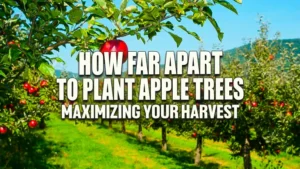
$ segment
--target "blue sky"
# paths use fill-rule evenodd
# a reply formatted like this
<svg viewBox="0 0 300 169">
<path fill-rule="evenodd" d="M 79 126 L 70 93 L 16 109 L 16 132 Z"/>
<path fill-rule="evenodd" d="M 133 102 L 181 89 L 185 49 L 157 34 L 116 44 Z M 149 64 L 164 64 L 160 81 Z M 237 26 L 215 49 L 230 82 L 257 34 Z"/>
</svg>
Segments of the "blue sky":
<svg viewBox="0 0 300 169">
<path fill-rule="evenodd" d="M 300 0 L 290 0 L 286 1 L 278 0 L 244 0 L 242 5 L 237 4 L 231 0 L 239 14 L 237 15 L 221 6 L 217 6 L 213 7 L 213 15 L 224 33 L 224 37 L 222 43 L 218 40 L 216 32 L 210 23 L 207 21 L 203 28 L 188 21 L 183 21 L 180 23 L 174 22 L 174 25 L 185 25 L 190 30 L 198 33 L 203 40 L 203 44 L 202 44 L 191 36 L 179 29 L 175 29 L 175 33 L 183 38 L 181 45 L 177 48 L 176 44 L 170 36 L 170 35 L 165 32 L 159 33 L 153 40 L 146 43 L 145 45 L 134 37 L 125 37 L 121 40 L 125 40 L 128 46 L 130 51 L 159 51 L 163 61 L 164 55 L 166 51 L 172 51 L 183 50 L 187 51 L 194 50 L 199 50 L 201 46 L 206 50 L 211 50 L 216 45 L 221 46 L 224 51 L 244 44 L 243 39 L 253 39 L 257 37 L 259 27 L 258 20 L 259 16 L 263 16 L 265 21 L 270 22 L 270 36 L 274 36 L 276 32 L 280 32 L 281 38 L 285 39 L 294 38 L 300 38 Z M 55 68 L 58 69 L 70 71 L 76 73 L 78 72 L 78 63 L 75 57 L 71 57 L 71 46 L 60 48 L 60 52 L 56 52 L 54 56 L 59 56 L 66 61 L 66 65 L 54 64 Z"/>
</svg>

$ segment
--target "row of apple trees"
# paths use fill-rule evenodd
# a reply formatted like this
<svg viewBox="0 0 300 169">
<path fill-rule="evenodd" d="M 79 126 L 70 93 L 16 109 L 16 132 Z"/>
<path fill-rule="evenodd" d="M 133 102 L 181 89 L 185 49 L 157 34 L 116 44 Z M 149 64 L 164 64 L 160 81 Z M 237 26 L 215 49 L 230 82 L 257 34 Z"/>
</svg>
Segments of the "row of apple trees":
<svg viewBox="0 0 300 169">
<path fill-rule="evenodd" d="M 234 156 L 243 157 L 244 163 L 244 168 L 252 168 L 251 157 L 251 151 L 255 151 L 260 155 L 264 156 L 280 154 L 281 151 L 294 155 L 299 156 L 300 150 L 300 113 L 298 100 L 300 99 L 299 86 L 300 86 L 299 57 L 295 52 L 296 48 L 292 45 L 280 44 L 279 37 L 272 40 L 268 40 L 268 25 L 261 20 L 260 37 L 249 43 L 250 48 L 242 48 L 238 51 L 235 56 L 228 55 L 224 56 L 221 75 L 213 78 L 226 77 L 233 78 L 240 77 L 244 79 L 244 86 L 245 96 L 243 101 L 234 101 L 222 102 L 195 100 L 195 86 L 191 85 L 188 93 L 190 100 L 186 102 L 181 101 L 177 102 L 172 100 L 172 90 L 168 95 L 166 101 L 162 101 L 160 94 L 155 101 L 138 101 L 139 83 L 136 83 L 133 87 L 133 101 L 119 102 L 119 104 L 137 104 L 141 106 L 145 104 L 175 104 L 179 106 L 179 111 L 181 105 L 220 104 L 239 104 L 238 119 L 222 120 L 195 120 L 173 119 L 146 119 L 143 117 L 137 120 L 132 121 L 128 120 L 127 123 L 136 123 L 138 127 L 137 135 L 139 140 L 143 142 L 143 137 L 142 130 L 151 128 L 156 130 L 161 128 L 162 138 L 162 150 L 167 151 L 167 132 L 171 131 L 183 136 L 188 137 L 196 138 L 195 161 L 195 165 L 200 165 L 201 157 L 203 150 L 204 139 L 210 139 L 227 143 Z M 125 120 L 121 120 L 121 131 L 126 132 Z M 112 128 L 112 121 L 108 119 L 110 128 Z M 141 77 L 136 77 L 136 82 L 139 82 Z M 109 102 L 103 102 L 99 104 L 112 104 Z M 152 76 L 147 78 L 150 84 Z M 186 75 L 176 78 L 188 77 Z M 101 90 L 103 83 L 100 83 Z M 230 85 L 234 88 L 234 84 Z M 89 102 L 93 102 L 92 98 Z M 156 77 L 162 77 L 162 75 Z"/>
</svg>

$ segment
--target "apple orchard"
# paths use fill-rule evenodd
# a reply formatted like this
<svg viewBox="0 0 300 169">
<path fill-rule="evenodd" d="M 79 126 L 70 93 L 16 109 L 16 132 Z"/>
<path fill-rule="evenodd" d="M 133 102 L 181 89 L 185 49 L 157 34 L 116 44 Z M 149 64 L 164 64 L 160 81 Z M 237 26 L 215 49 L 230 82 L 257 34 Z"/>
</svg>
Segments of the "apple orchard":
<svg viewBox="0 0 300 169">
<path fill-rule="evenodd" d="M 160 75 L 160 56 L 158 52 L 149 52 L 146 58 L 146 52 L 128 52 L 125 42 L 119 40 L 109 41 L 102 46 L 113 46 L 115 48 L 107 52 L 96 52 L 92 54 L 80 52 L 79 57 L 79 75 L 83 76 L 82 85 L 83 90 L 82 95 L 83 101 L 87 101 L 90 92 L 93 96 L 93 101 L 133 101 L 133 84 L 140 83 L 139 88 L 138 101 L 155 101 L 158 94 L 160 92 L 162 101 L 166 101 L 168 93 L 172 91 L 172 101 L 187 101 L 191 99 L 188 94 L 189 88 L 188 84 L 191 83 L 195 86 L 195 99 L 200 101 L 203 93 L 203 100 L 210 101 L 229 101 L 234 100 L 239 101 L 243 100 L 244 92 L 242 88 L 243 82 L 242 78 L 218 78 L 214 79 L 210 78 L 193 78 L 191 82 L 189 78 L 181 78 L 178 82 L 176 78 L 151 78 L 150 83 L 147 78 L 141 78 L 138 83 L 131 76 L 139 76 Z M 185 119 L 236 119 L 239 105 L 202 105 L 196 106 L 182 105 L 180 109 L 175 105 L 145 105 L 141 107 L 138 105 L 102 105 L 101 107 L 97 105 L 71 105 L 67 107 L 62 104 L 62 118 L 77 119 L 114 119 L 136 119 L 141 117 L 141 108 L 145 113 L 146 118 L 163 119 L 179 119 L 179 111 L 181 114 L 180 118 Z M 220 62 L 223 52 L 221 51 L 205 52 L 200 52 L 199 57 L 197 52 L 194 51 L 190 52 L 167 52 L 163 76 L 172 75 L 182 75 L 185 68 L 187 75 L 207 76 L 212 74 L 212 65 L 211 60 L 214 60 L 214 70 L 213 75 L 219 75 L 221 66 Z M 57 82 L 59 85 L 59 100 L 63 101 L 65 93 L 65 84 L 67 84 L 66 88 L 68 100 L 76 101 L 78 97 L 78 84 L 75 78 L 67 79 L 58 78 Z M 114 78 L 104 78 L 102 88 L 99 89 L 99 79 L 95 78 L 85 78 L 92 74 L 94 77 L 101 76 L 104 70 L 107 76 L 114 76 Z M 128 59 L 128 78 L 119 78 L 122 74 L 122 64 Z M 119 48 L 125 48 L 125 52 L 119 52 Z M 201 86 L 203 86 L 203 92 L 201 92 Z M 82 114 L 79 110 L 83 110 Z M 125 86 L 127 87 L 125 92 Z"/>
<path fill-rule="evenodd" d="M 202 40 L 197 33 L 186 28 L 180 21 L 185 19 L 200 27 L 209 22 L 216 31 L 218 39 L 222 40 L 224 35 L 214 17 L 213 7 L 219 5 L 237 14 L 235 7 L 228 1 L 223 0 L 203 1 L 166 0 L 148 1 L 133 0 L 131 6 L 127 0 L 118 1 L 119 5 L 109 0 L 98 0 L 89 5 L 83 1 L 72 0 L 58 1 L 36 1 L 6 0 L 0 2 L 0 139 L 0 168 L 41 168 L 35 160 L 47 158 L 45 154 L 39 154 L 40 142 L 44 141 L 40 130 L 46 129 L 50 113 L 72 119 L 93 119 L 92 121 L 83 120 L 79 122 L 90 124 L 97 124 L 97 115 L 103 126 L 107 122 L 110 129 L 114 123 L 121 123 L 125 135 L 126 124 L 137 124 L 137 139 L 144 144 L 143 129 L 161 129 L 161 151 L 168 151 L 168 140 L 167 133 L 174 132 L 182 137 L 195 138 L 194 162 L 198 167 L 201 163 L 205 140 L 227 143 L 233 155 L 243 158 L 244 169 L 252 169 L 251 152 L 255 152 L 264 157 L 277 155 L 283 152 L 296 156 L 300 156 L 300 74 L 299 57 L 293 53 L 294 47 L 282 48 L 268 40 L 268 27 L 261 22 L 260 37 L 251 42 L 251 48 L 240 52 L 238 56 L 225 56 L 221 51 L 205 52 L 181 51 L 167 53 L 163 71 L 159 68 L 160 56 L 158 52 L 130 52 L 126 42 L 120 39 L 126 36 L 132 36 L 143 43 L 153 39 L 164 30 L 173 40 L 178 48 L 183 39 L 173 31 L 178 29 L 200 41 Z M 71 47 L 71 55 L 76 56 L 79 62 L 79 75 L 83 80 L 71 78 L 56 78 L 52 62 L 65 63 L 60 57 L 54 57 L 54 52 L 66 46 Z M 127 72 L 122 72 L 122 66 L 127 62 Z M 113 27 L 105 24 L 104 20 L 112 23 Z M 131 113 L 138 109 L 138 114 Z M 241 0 L 234 1 L 241 4 Z M 169 111 L 168 115 L 163 113 Z M 36 157 L 31 155 L 37 153 Z"/>
</svg>

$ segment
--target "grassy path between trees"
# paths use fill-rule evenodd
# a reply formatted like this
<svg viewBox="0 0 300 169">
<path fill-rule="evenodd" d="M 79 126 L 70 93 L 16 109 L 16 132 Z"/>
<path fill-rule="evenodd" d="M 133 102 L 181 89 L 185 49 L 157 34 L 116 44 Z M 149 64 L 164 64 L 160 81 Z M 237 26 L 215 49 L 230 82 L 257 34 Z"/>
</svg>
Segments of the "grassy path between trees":
<svg viewBox="0 0 300 169">
<path fill-rule="evenodd" d="M 53 151 L 52 156 L 47 159 L 49 166 L 55 166 L 55 168 L 75 169 L 92 169 L 111 168 L 109 169 L 120 168 L 124 169 L 131 168 L 153 168 L 157 169 L 172 168 L 200 168 L 193 166 L 193 150 L 195 146 L 195 140 L 177 136 L 173 133 L 168 134 L 168 152 L 160 152 L 160 131 L 148 130 L 144 130 L 145 140 L 142 144 L 138 142 L 135 135 L 137 129 L 136 125 L 127 125 L 127 133 L 121 133 L 119 129 L 121 128 L 120 124 L 114 124 L 113 130 L 109 129 L 105 126 L 98 125 L 88 126 L 80 123 L 75 125 L 74 121 L 63 121 L 55 115 L 51 115 L 51 120 L 47 122 L 47 126 L 45 137 L 47 143 L 48 140 L 52 144 L 39 145 L 41 149 L 44 146 Z M 226 144 L 213 142 L 207 139 L 204 144 L 204 152 L 202 160 L 203 162 L 201 168 L 206 169 L 228 168 L 237 169 L 242 168 L 243 162 L 241 158 L 237 159 L 232 159 L 230 152 L 227 148 Z M 283 162 L 285 169 L 298 169 L 300 165 L 300 158 L 290 157 L 282 153 L 279 158 L 269 157 L 275 167 L 279 160 Z M 267 159 L 263 160 L 254 153 L 252 153 L 252 159 L 254 167 L 259 168 L 264 168 L 267 163 Z"/>
</svg>

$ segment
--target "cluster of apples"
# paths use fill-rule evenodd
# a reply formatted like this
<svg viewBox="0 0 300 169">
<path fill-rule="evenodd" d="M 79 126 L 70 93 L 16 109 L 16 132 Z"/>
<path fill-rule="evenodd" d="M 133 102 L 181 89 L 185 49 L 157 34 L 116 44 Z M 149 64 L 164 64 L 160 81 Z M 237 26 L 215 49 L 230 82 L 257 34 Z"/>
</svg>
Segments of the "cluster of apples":
<svg viewBox="0 0 300 169">
<path fill-rule="evenodd" d="M 40 95 L 38 93 L 39 89 L 40 88 L 31 86 L 28 82 L 26 82 L 23 84 L 23 88 L 30 94 L 35 94 L 35 96 L 36 96 Z M 33 119 L 28 122 L 28 127 L 31 128 L 36 128 L 38 126 L 38 122 L 35 120 Z M 4 125 L 0 126 L 0 134 L 2 135 L 7 133 L 8 132 L 8 128 Z M 42 88 L 47 86 L 48 84 L 48 82 L 46 80 L 42 80 L 40 83 L 40 87 Z M 14 106 L 11 102 L 11 104 L 6 105 L 5 104 L 4 109 L 8 108 L 9 109 L 13 112 L 14 110 Z M 26 105 L 27 103 L 27 101 L 25 99 L 21 99 L 19 102 L 20 105 Z M 44 105 L 45 103 L 45 101 L 44 100 L 40 100 L 39 103 L 40 105 Z"/>
<path fill-rule="evenodd" d="M 34 87 L 32 86 L 27 82 L 26 81 L 23 85 L 23 88 L 28 91 L 29 94 L 35 94 L 35 96 L 39 96 L 39 92 L 38 94 L 39 89 L 38 87 Z M 49 83 L 45 80 L 42 80 L 40 83 L 40 87 L 43 88 L 47 86 L 48 84 Z M 22 105 L 25 105 L 26 104 L 26 100 L 25 99 L 23 99 L 18 102 Z M 44 100 L 40 100 L 39 102 L 42 106 L 43 104 L 44 106 L 45 102 Z"/>
<path fill-rule="evenodd" d="M 254 101 L 253 101 L 248 100 L 243 103 L 246 105 L 251 105 L 253 107 L 257 107 L 258 106 L 258 102 Z"/>
<path fill-rule="evenodd" d="M 28 127 L 34 129 L 32 128 L 36 128 L 38 126 L 38 122 L 35 120 L 30 120 L 28 123 Z M 0 126 L 0 135 L 3 135 L 7 133 L 8 132 L 8 128 L 4 125 Z"/>
<path fill-rule="evenodd" d="M 32 129 L 37 127 L 38 123 L 36 120 L 30 120 L 28 123 L 29 128 L 33 128 Z M 8 128 L 4 125 L 0 126 L 0 135 L 3 135 L 7 133 L 8 132 Z"/>
<path fill-rule="evenodd" d="M 283 108 L 287 105 L 284 101 L 279 102 L 275 100 L 276 101 L 274 101 L 270 104 L 274 106 L 274 107 L 278 107 Z M 293 116 L 293 113 L 288 109 L 287 108 L 286 116 Z"/>
</svg>

